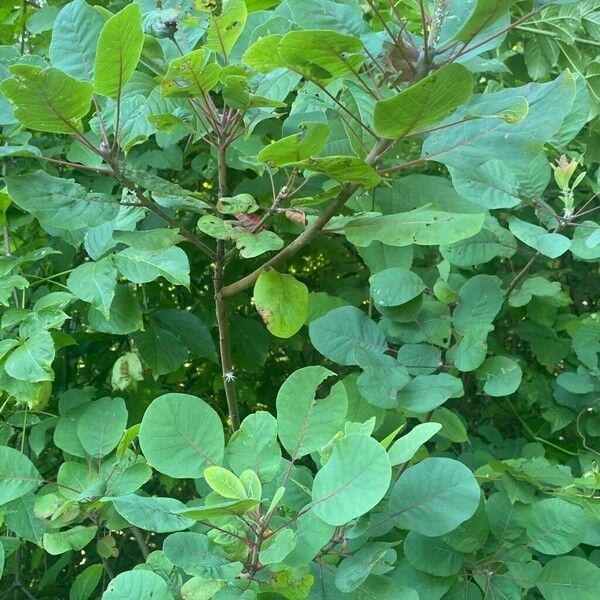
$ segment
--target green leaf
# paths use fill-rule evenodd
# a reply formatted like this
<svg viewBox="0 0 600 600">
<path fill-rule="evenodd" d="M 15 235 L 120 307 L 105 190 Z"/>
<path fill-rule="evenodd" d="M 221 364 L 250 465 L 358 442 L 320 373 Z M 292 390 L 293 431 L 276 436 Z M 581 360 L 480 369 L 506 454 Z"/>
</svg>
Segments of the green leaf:
<svg viewBox="0 0 600 600">
<path fill-rule="evenodd" d="M 398 394 L 408 383 L 410 379 L 407 369 L 390 356 L 382 354 L 374 355 L 369 352 L 364 352 L 360 347 L 355 349 L 355 355 L 363 371 L 359 376 L 357 382 L 358 389 L 363 397 L 372 405 L 383 408 L 398 408 Z"/>
<path fill-rule="evenodd" d="M 547 230 L 537 225 L 523 221 L 514 216 L 509 219 L 509 227 L 512 233 L 521 241 L 527 245 L 537 250 L 542 254 L 551 258 L 558 258 L 570 248 L 571 243 L 569 239 L 561 234 L 548 232 Z"/>
<path fill-rule="evenodd" d="M 41 484 L 42 479 L 38 471 L 34 465 L 25 455 L 18 451 L 7 446 L 0 446 L 0 505 L 4 505 L 33 491 Z"/>
<path fill-rule="evenodd" d="M 247 469 L 242 472 L 239 479 L 242 483 L 245 491 L 246 497 L 257 500 L 262 500 L 262 485 L 257 473 L 251 469 Z"/>
<path fill-rule="evenodd" d="M 144 251 L 161 250 L 167 249 L 175 245 L 184 239 L 179 233 L 178 229 L 150 229 L 152 230 L 130 231 L 112 231 L 111 236 L 115 242 L 121 242 L 133 248 Z"/>
<path fill-rule="evenodd" d="M 335 443 L 331 457 L 315 477 L 312 493 L 312 509 L 318 517 L 331 525 L 340 526 L 366 513 L 379 503 L 386 493 L 391 479 L 391 465 L 387 454 L 383 447 L 374 439 L 362 434 L 350 434 Z"/>
<path fill-rule="evenodd" d="M 450 116 L 442 125 L 468 119 L 459 127 L 448 127 L 432 133 L 425 141 L 422 152 L 424 156 L 458 169 L 467 170 L 477 167 L 495 158 L 516 166 L 527 164 L 534 160 L 541 151 L 544 144 L 559 128 L 572 106 L 576 87 L 573 76 L 567 71 L 551 82 L 542 84 L 531 83 L 525 86 L 476 96 Z M 529 112 L 525 118 L 514 123 L 515 101 L 520 107 L 523 97 L 528 102 Z M 508 121 L 500 117 L 508 108 L 510 117 Z M 470 115 L 492 115 L 484 118 L 469 119 Z M 519 109 L 518 120 L 523 111 Z"/>
<path fill-rule="evenodd" d="M 153 314 L 153 318 L 163 327 L 183 339 L 190 352 L 217 362 L 217 358 L 214 341 L 207 326 L 195 315 L 190 311 L 186 310 L 168 309 L 164 309 Z"/>
<path fill-rule="evenodd" d="M 164 579 L 152 571 L 148 570 L 134 570 L 121 573 L 111 580 L 102 596 L 102 600 L 130 600 L 133 598 L 152 598 L 152 600 L 174 600 L 174 597 Z"/>
<path fill-rule="evenodd" d="M 444 407 L 439 407 L 433 411 L 431 419 L 433 419 L 442 425 L 439 435 L 456 443 L 463 443 L 468 441 L 468 435 L 463 421 L 453 412 Z"/>
<path fill-rule="evenodd" d="M 145 530 L 160 533 L 179 531 L 192 527 L 195 521 L 177 513 L 185 509 L 185 505 L 177 499 L 171 498 L 147 497 L 134 494 L 111 498 L 113 505 L 118 514 L 133 526 L 139 527 Z"/>
<path fill-rule="evenodd" d="M 382 180 L 374 169 L 363 160 L 359 158 L 350 156 L 328 156 L 321 158 L 312 158 L 302 161 L 289 164 L 299 168 L 319 173 L 323 173 L 332 179 L 344 183 L 351 183 L 361 185 L 368 188 L 375 186 Z"/>
<path fill-rule="evenodd" d="M 377 102 L 375 106 L 374 123 L 377 133 L 389 139 L 399 139 L 424 130 L 442 120 L 450 114 L 458 107 L 469 100 L 472 94 L 472 76 L 469 70 L 458 64 L 450 64 L 442 68 L 391 98 Z"/>
<path fill-rule="evenodd" d="M 196 520 L 210 520 L 216 518 L 243 514 L 255 508 L 261 501 L 252 498 L 241 500 L 230 500 L 208 504 L 205 506 L 199 506 L 191 508 L 187 508 L 176 511 L 179 515 Z"/>
<path fill-rule="evenodd" d="M 389 544 L 381 542 L 376 542 L 367 544 L 358 550 L 354 555 L 343 559 L 338 566 L 335 575 L 335 585 L 341 592 L 349 593 L 359 588 L 372 572 L 382 573 L 393 568 L 392 566 L 396 560 L 396 552 L 391 548 Z"/>
<path fill-rule="evenodd" d="M 377 326 L 375 322 L 368 318 L 364 312 L 354 307 L 346 306 L 332 310 L 322 317 L 311 322 L 309 326 L 309 333 L 311 342 L 316 349 L 327 358 L 341 365 L 351 365 L 358 364 L 355 354 L 357 348 L 364 349 L 375 354 L 383 354 L 388 347 L 383 333 Z"/>
<path fill-rule="evenodd" d="M 436 408 L 451 398 L 463 397 L 464 393 L 463 385 L 461 379 L 445 373 L 431 375 L 419 375 L 410 381 L 398 394 L 398 405 L 403 408 L 412 412 L 423 413 L 427 412 Z"/>
<path fill-rule="evenodd" d="M 515 0 L 477 0 L 473 9 L 468 19 L 454 36 L 453 39 L 461 42 L 468 43 L 480 33 L 486 29 L 507 13 L 510 8 L 514 4 Z"/>
<path fill-rule="evenodd" d="M 214 465 L 207 467 L 204 471 L 204 478 L 209 487 L 223 497 L 231 499 L 242 500 L 247 498 L 246 491 L 242 482 L 231 471 L 219 466 Z"/>
<path fill-rule="evenodd" d="M 280 167 L 288 164 L 300 162 L 317 155 L 322 150 L 326 143 L 330 133 L 330 129 L 328 125 L 324 123 L 312 123 L 308 122 L 301 125 L 301 132 L 290 136 L 285 137 L 272 143 L 261 150 L 258 155 L 258 159 L 262 162 Z"/>
<path fill-rule="evenodd" d="M 13 156 L 24 157 L 41 157 L 41 151 L 36 146 L 26 145 L 21 145 L 19 146 L 4 146 L 0 147 L 0 157 L 4 158 L 5 157 Z M 6 210 L 7 206 L 2 206 L 3 213 Z"/>
<path fill-rule="evenodd" d="M 139 438 L 142 451 L 149 464 L 162 473 L 177 478 L 202 478 L 205 467 L 222 462 L 224 451 L 224 438 L 223 429 L 218 414 L 204 401 L 194 396 L 186 394 L 171 393 L 160 396 L 153 401 L 145 412 L 141 424 Z"/>
<path fill-rule="evenodd" d="M 91 458 L 101 459 L 112 451 L 118 444 L 126 428 L 128 414 L 124 399 L 105 397 L 89 404 L 80 416 L 77 427 L 77 433 L 83 448 Z"/>
<path fill-rule="evenodd" d="M 209 24 L 206 42 L 206 47 L 213 52 L 218 53 L 225 57 L 230 53 L 233 47 L 245 28 L 247 17 L 246 1 L 242 0 L 230 0 L 221 14 L 216 17 L 213 13 L 209 17 Z"/>
<path fill-rule="evenodd" d="M 536 584 L 545 600 L 596 600 L 600 594 L 600 568 L 584 558 L 576 556 L 566 556 L 550 560 L 543 568 L 537 579 Z"/>
<path fill-rule="evenodd" d="M 452 182 L 457 192 L 466 199 L 487 209 L 512 208 L 519 205 L 521 192 L 517 175 L 514 170 L 510 168 L 508 164 L 500 160 L 490 160 L 478 167 L 467 170 L 451 169 Z"/>
<path fill-rule="evenodd" d="M 253 42 L 245 52 L 242 59 L 245 64 L 256 69 L 262 73 L 268 73 L 285 65 L 285 63 L 279 54 L 278 49 L 279 43 L 284 36 L 280 34 L 271 34 L 260 38 Z"/>
<path fill-rule="evenodd" d="M 122 285 L 118 285 L 115 290 L 115 296 L 111 304 L 109 318 L 105 318 L 100 312 L 93 308 L 90 309 L 88 316 L 89 325 L 93 330 L 101 332 L 119 335 L 124 335 L 136 331 L 142 327 L 142 318 L 141 309 L 137 300 L 128 287 Z"/>
<path fill-rule="evenodd" d="M 431 575 L 442 577 L 448 577 L 457 574 L 461 569 L 463 565 L 463 556 L 459 553 L 453 550 L 443 539 L 435 537 L 428 537 L 411 530 L 404 540 L 404 553 L 408 561 L 413 567 Z"/>
<path fill-rule="evenodd" d="M 288 377 L 279 390 L 276 401 L 277 411 L 278 434 L 282 444 L 292 458 L 296 459 L 318 450 L 333 438 L 336 433 L 342 429 L 347 410 L 347 399 L 344 385 L 339 381 L 332 386 L 327 395 L 317 394 L 319 389 L 334 373 L 323 367 L 313 366 L 297 370 Z"/>
<path fill-rule="evenodd" d="M 11 352 L 6 361 L 4 367 L 7 374 L 16 379 L 33 383 L 44 381 L 53 381 L 54 375 L 51 366 L 55 356 L 55 351 L 53 339 L 49 332 L 44 330 L 39 330 L 23 341 Z"/>
<path fill-rule="evenodd" d="M 168 97 L 204 97 L 218 82 L 221 71 L 221 67 L 216 63 L 206 61 L 206 49 L 202 48 L 172 60 L 168 66 L 167 72 L 161 82 L 160 88 L 163 96 Z"/>
<path fill-rule="evenodd" d="M 163 551 L 168 559 L 175 565 L 183 569 L 187 574 L 200 576 L 209 579 L 220 579 L 227 580 L 235 578 L 241 573 L 243 566 L 240 562 L 233 562 L 227 558 L 223 549 L 215 544 L 204 534 L 188 532 L 179 532 L 168 536 L 163 542 Z"/>
<path fill-rule="evenodd" d="M 60 11 L 54 22 L 49 52 L 51 61 L 53 66 L 76 78 L 90 81 L 93 80 L 97 41 L 104 24 L 102 17 L 84 0 L 74 0 L 63 7 Z"/>
<path fill-rule="evenodd" d="M 473 515 L 479 506 L 481 492 L 473 474 L 465 465 L 452 459 L 435 457 L 426 459 L 405 471 L 392 489 L 390 500 L 390 510 L 398 527 L 411 530 L 426 536 L 436 537 L 449 533 Z"/>
<path fill-rule="evenodd" d="M 355 3 L 339 2 L 332 0 L 288 0 L 287 4 L 293 21 L 302 29 L 317 28 L 337 31 L 358 36 L 366 32 L 367 28 L 360 5 Z"/>
<path fill-rule="evenodd" d="M 142 14 L 139 4 L 135 3 L 128 5 L 105 22 L 98 39 L 94 71 L 94 91 L 100 95 L 115 98 L 120 98 L 125 84 L 129 81 L 137 66 L 140 58 L 144 41 L 144 35 L 142 29 Z"/>
<path fill-rule="evenodd" d="M 161 250 L 152 250 L 144 251 L 133 248 L 128 248 L 116 254 L 114 258 L 117 267 L 123 276 L 134 283 L 144 283 L 152 281 L 161 276 L 175 285 L 182 285 L 189 288 L 189 261 L 185 252 L 176 246 Z"/>
<path fill-rule="evenodd" d="M 526 530 L 528 538 L 528 545 L 538 551 L 548 555 L 567 554 L 582 542 L 585 534 L 587 518 L 585 512 L 581 506 L 556 498 L 547 498 L 531 505 L 526 522 Z"/>
<path fill-rule="evenodd" d="M 289 274 L 282 274 L 273 269 L 269 269 L 261 272 L 255 284 L 253 293 L 255 306 L 267 328 L 273 335 L 282 338 L 289 338 L 299 331 L 306 321 L 308 306 L 308 288 Z"/>
<path fill-rule="evenodd" d="M 293 550 L 297 542 L 297 536 L 293 530 L 287 528 L 282 530 L 268 539 L 261 547 L 259 555 L 259 561 L 263 564 L 276 564 L 282 562 Z"/>
<path fill-rule="evenodd" d="M 471 237 L 480 231 L 485 218 L 485 214 L 456 214 L 425 207 L 397 214 L 353 219 L 345 227 L 345 233 L 348 240 L 356 246 L 365 247 L 373 242 L 378 241 L 391 246 L 428 245 L 449 244 Z"/>
<path fill-rule="evenodd" d="M 253 258 L 267 252 L 281 249 L 284 244 L 283 240 L 275 233 L 266 229 L 255 234 L 247 233 L 243 233 L 235 236 L 236 247 L 240 250 L 240 255 L 244 258 Z"/>
<path fill-rule="evenodd" d="M 518 364 L 509 358 L 502 356 L 494 356 L 487 359 L 478 369 L 478 375 L 482 377 L 484 381 L 483 388 L 485 393 L 491 396 L 506 396 L 515 392 L 519 387 L 522 377 L 522 371 Z"/>
<path fill-rule="evenodd" d="M 69 592 L 69 600 L 88 600 L 98 585 L 102 576 L 103 570 L 103 566 L 100 564 L 95 564 L 88 567 L 75 578 Z"/>
<path fill-rule="evenodd" d="M 73 550 L 80 551 L 94 539 L 98 530 L 98 526 L 86 526 L 78 525 L 67 530 L 55 532 L 46 532 L 43 537 L 43 547 L 46 552 L 51 555 L 58 555 Z"/>
<path fill-rule="evenodd" d="M 396 440 L 388 452 L 392 466 L 406 463 L 414 456 L 421 446 L 438 433 L 442 427 L 439 423 L 431 422 L 417 425 L 411 429 L 409 433 Z"/>
<path fill-rule="evenodd" d="M 476 265 L 487 263 L 499 256 L 506 258 L 512 257 L 517 252 L 517 242 L 512 233 L 499 225 L 496 220 L 491 217 L 487 217 L 484 223 L 484 228 L 474 236 L 449 245 L 440 246 L 440 252 L 445 259 L 453 265 L 465 268 L 471 268 Z"/>
<path fill-rule="evenodd" d="M 68 288 L 74 295 L 80 299 L 90 303 L 108 319 L 110 315 L 110 307 L 114 298 L 117 279 L 117 271 L 112 262 L 109 258 L 105 258 L 98 261 L 84 263 L 75 268 L 69 276 L 67 283 Z"/>
<path fill-rule="evenodd" d="M 389 268 L 372 275 L 369 280 L 371 296 L 376 304 L 387 307 L 402 305 L 416 297 L 424 291 L 425 285 L 421 278 L 410 270 L 401 268 Z"/>
<path fill-rule="evenodd" d="M 459 292 L 459 301 L 453 313 L 453 322 L 458 333 L 462 335 L 467 332 L 491 324 L 503 305 L 504 293 L 495 277 L 488 275 L 477 275 L 468 279 Z"/>
<path fill-rule="evenodd" d="M 246 193 L 242 193 L 231 197 L 221 197 L 217 202 L 216 207 L 218 211 L 223 214 L 230 214 L 234 215 L 241 212 L 250 213 L 255 212 L 259 207 L 256 201 L 252 195 Z"/>
<path fill-rule="evenodd" d="M 184 362 L 188 355 L 188 350 L 180 338 L 169 330 L 160 328 L 149 328 L 144 331 L 135 333 L 132 337 L 142 359 L 152 371 L 155 378 L 178 369 Z"/>
<path fill-rule="evenodd" d="M 116 217 L 119 211 L 119 205 L 111 201 L 110 197 L 95 193 L 89 193 L 72 179 L 54 177 L 40 170 L 33 173 L 26 173 L 16 176 L 10 176 L 5 179 L 8 192 L 15 204 L 38 219 L 43 227 L 54 227 L 71 231 L 88 227 L 92 227 Z"/>
<path fill-rule="evenodd" d="M 255 471 L 262 483 L 268 483 L 278 474 L 282 461 L 281 450 L 277 440 L 277 421 L 269 412 L 259 411 L 249 415 L 243 420 L 239 429 L 233 433 L 228 443 L 226 451 L 227 463 L 238 476 L 248 469 Z"/>
<path fill-rule="evenodd" d="M 309 79 L 324 82 L 347 75 L 360 69 L 363 61 L 362 53 L 363 43 L 356 37 L 325 30 L 307 30 L 289 32 L 281 38 L 276 50 L 287 66 Z"/>
<path fill-rule="evenodd" d="M 89 113 L 94 88 L 90 83 L 77 80 L 55 68 L 43 68 L 32 65 L 19 64 L 12 67 L 13 77 L 0 82 L 0 90 L 15 106 L 15 117 L 27 128 L 38 131 L 54 133 L 73 133 L 81 130 L 81 119 Z"/>
</svg>

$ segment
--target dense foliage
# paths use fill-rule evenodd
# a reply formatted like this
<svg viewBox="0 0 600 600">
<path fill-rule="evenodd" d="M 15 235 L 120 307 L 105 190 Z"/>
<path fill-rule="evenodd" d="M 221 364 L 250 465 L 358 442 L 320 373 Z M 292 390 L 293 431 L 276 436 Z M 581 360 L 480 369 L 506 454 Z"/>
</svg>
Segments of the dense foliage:
<svg viewBox="0 0 600 600">
<path fill-rule="evenodd" d="M 239 598 L 425 600 L 597 600 L 600 596 L 600 322 L 598 310 L 600 243 L 600 125 L 600 1 L 488 0 L 114 0 L 95 6 L 82 0 L 0 2 L 1 213 L 5 254 L 0 259 L 0 551 L 0 598 L 202 600 Z"/>
</svg>

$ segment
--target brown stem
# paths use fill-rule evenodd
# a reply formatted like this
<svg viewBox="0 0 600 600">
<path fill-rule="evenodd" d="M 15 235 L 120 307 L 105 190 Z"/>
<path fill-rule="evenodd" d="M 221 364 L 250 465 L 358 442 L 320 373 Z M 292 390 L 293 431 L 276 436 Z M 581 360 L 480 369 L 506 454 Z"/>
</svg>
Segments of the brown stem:
<svg viewBox="0 0 600 600">
<path fill-rule="evenodd" d="M 233 431 L 239 430 L 240 422 L 239 409 L 236 396 L 234 369 L 231 356 L 231 345 L 228 315 L 224 291 L 225 245 L 224 240 L 218 240 L 213 277 L 215 309 L 219 335 L 219 344 L 223 382 L 231 425 Z M 227 195 L 227 167 L 225 154 L 226 148 L 222 139 L 217 149 L 218 189 L 219 199 Z"/>
<path fill-rule="evenodd" d="M 253 285 L 263 271 L 279 264 L 294 255 L 320 233 L 320 232 L 330 220 L 343 206 L 354 193 L 361 187 L 356 184 L 344 186 L 336 198 L 328 208 L 322 212 L 318 219 L 301 234 L 287 246 L 252 273 L 235 282 L 224 287 L 222 291 L 225 297 L 232 296 Z M 381 140 L 376 145 L 365 160 L 370 165 L 374 164 L 385 152 L 391 146 L 393 142 L 389 140 Z"/>
</svg>

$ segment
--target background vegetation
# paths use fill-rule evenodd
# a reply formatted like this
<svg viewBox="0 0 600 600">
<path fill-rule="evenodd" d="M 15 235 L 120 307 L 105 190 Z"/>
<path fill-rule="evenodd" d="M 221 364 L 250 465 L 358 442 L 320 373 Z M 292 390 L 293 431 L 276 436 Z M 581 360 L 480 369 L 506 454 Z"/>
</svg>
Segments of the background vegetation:
<svg viewBox="0 0 600 600">
<path fill-rule="evenodd" d="M 0 0 L 1 212 L 5 255 L 0 258 L 0 518 L 0 598 L 204 600 L 234 598 L 448 600 L 502 599 L 595 600 L 600 597 L 600 418 L 599 221 L 600 2 L 593 0 L 547 2 L 542 0 L 202 0 L 115 2 Z"/>
</svg>

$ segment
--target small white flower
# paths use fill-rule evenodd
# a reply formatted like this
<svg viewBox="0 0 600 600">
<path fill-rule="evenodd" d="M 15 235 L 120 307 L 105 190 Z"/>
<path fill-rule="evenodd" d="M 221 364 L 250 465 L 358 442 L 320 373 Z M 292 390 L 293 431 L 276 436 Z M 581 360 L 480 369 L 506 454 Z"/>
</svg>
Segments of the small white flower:
<svg viewBox="0 0 600 600">
<path fill-rule="evenodd" d="M 230 383 L 234 382 L 236 380 L 236 376 L 234 374 L 232 370 L 228 371 L 227 371 L 223 374 L 223 378 L 225 382 Z"/>
</svg>

